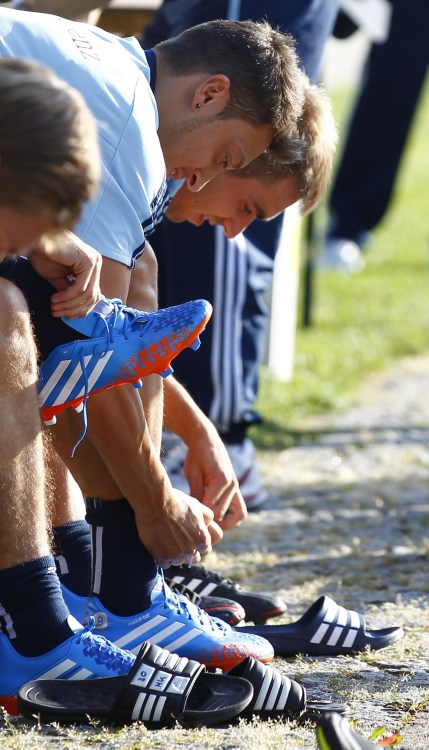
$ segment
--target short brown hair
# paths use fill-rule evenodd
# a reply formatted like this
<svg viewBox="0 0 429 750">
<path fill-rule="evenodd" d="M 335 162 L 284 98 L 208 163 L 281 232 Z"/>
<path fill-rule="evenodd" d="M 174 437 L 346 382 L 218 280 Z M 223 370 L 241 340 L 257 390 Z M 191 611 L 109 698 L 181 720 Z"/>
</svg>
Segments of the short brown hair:
<svg viewBox="0 0 429 750">
<path fill-rule="evenodd" d="M 213 20 L 187 29 L 177 36 L 156 45 L 155 50 L 160 53 L 170 75 L 183 76 L 198 72 L 226 75 L 230 81 L 230 99 L 220 118 L 239 118 L 256 127 L 265 124 L 272 124 L 275 137 L 290 129 L 301 113 L 303 102 L 303 88 L 293 36 L 276 31 L 268 22 Z"/>
<path fill-rule="evenodd" d="M 0 65 L 0 204 L 30 213 L 42 207 L 48 207 L 54 211 L 58 229 L 71 229 L 80 214 L 84 202 L 91 197 L 99 179 L 100 164 L 95 123 L 83 99 L 76 91 L 60 80 L 47 68 L 22 60 L 2 58 Z"/>
<path fill-rule="evenodd" d="M 321 86 L 312 85 L 307 81 L 304 92 L 304 107 L 295 127 L 286 135 L 278 139 L 276 155 L 265 152 L 244 169 L 229 172 L 230 176 L 255 177 L 269 182 L 283 179 L 297 173 L 300 178 L 300 189 L 301 211 L 304 214 L 311 212 L 319 202 L 326 191 L 332 176 L 333 164 L 338 138 L 337 130 L 330 102 Z"/>
</svg>

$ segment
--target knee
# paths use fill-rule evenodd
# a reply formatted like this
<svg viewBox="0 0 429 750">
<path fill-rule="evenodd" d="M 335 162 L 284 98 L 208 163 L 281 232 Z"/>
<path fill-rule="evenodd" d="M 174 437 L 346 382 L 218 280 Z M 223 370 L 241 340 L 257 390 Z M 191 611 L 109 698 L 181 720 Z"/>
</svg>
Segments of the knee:
<svg viewBox="0 0 429 750">
<path fill-rule="evenodd" d="M 28 312 L 28 306 L 24 296 L 18 287 L 13 283 L 4 278 L 0 278 L 0 314 L 4 314 L 7 310 L 8 317 L 11 312 Z"/>
<path fill-rule="evenodd" d="M 14 378 L 16 382 L 28 376 L 35 377 L 37 369 L 36 352 L 28 306 L 22 292 L 12 283 L 4 279 L 0 279 L 0 373 L 8 372 L 9 376 Z"/>
</svg>

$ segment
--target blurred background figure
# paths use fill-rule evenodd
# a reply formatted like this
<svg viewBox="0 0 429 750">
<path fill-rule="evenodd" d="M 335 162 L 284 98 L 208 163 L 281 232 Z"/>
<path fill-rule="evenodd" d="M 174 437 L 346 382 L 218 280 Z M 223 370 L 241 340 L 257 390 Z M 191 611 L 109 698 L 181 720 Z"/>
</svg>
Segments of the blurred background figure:
<svg viewBox="0 0 429 750">
<path fill-rule="evenodd" d="M 364 264 L 363 252 L 370 239 L 370 233 L 382 220 L 390 206 L 401 160 L 427 72 L 429 53 L 427 34 L 429 27 L 429 3 L 425 0 L 389 0 L 391 7 L 390 25 L 385 41 L 371 45 L 358 92 L 329 201 L 330 218 L 324 248 L 319 260 L 319 267 L 351 273 L 360 270 Z M 339 34 L 344 37 L 356 31 L 357 22 L 344 13 Z M 362 0 L 352 3 L 343 3 L 343 7 L 365 5 Z"/>
</svg>

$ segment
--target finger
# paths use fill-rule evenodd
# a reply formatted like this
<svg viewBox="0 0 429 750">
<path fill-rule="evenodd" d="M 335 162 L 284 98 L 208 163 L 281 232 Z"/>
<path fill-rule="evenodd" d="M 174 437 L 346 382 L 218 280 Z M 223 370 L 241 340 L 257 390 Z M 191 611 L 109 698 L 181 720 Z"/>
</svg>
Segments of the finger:
<svg viewBox="0 0 429 750">
<path fill-rule="evenodd" d="M 76 282 L 71 284 L 64 289 L 57 291 L 52 297 L 52 299 L 55 304 L 59 304 L 76 300 L 87 300 L 98 297 L 100 294 L 100 289 L 96 279 L 88 279 L 85 283 L 82 278 L 81 283 Z"/>
<path fill-rule="evenodd" d="M 188 481 L 190 490 L 189 489 L 189 494 L 193 497 L 201 501 L 204 493 L 204 485 L 201 474 L 193 472 L 187 475 L 185 470 L 185 475 Z"/>
<path fill-rule="evenodd" d="M 218 503 L 216 507 L 214 517 L 218 523 L 223 522 L 230 509 L 231 504 L 234 498 L 235 492 L 234 488 L 228 488 Z"/>
<path fill-rule="evenodd" d="M 88 314 L 93 308 L 100 298 L 100 295 L 95 292 L 88 291 L 85 293 L 69 298 L 66 297 L 59 300 L 55 294 L 51 301 L 51 311 L 53 316 L 56 317 L 63 316 L 71 318 L 82 317 Z M 56 293 L 60 295 L 64 293 Z"/>
<path fill-rule="evenodd" d="M 180 562 L 172 561 L 171 562 L 172 565 L 188 565 L 190 569 L 194 563 L 195 564 L 201 562 L 201 555 L 198 551 L 194 551 L 196 552 L 192 555 L 183 556 L 180 558 Z"/>
<path fill-rule="evenodd" d="M 237 519 L 233 513 L 229 512 L 222 521 L 219 522 L 220 527 L 221 527 L 224 533 L 232 529 L 237 528 L 241 525 L 242 521 L 239 519 Z"/>
<path fill-rule="evenodd" d="M 215 506 L 210 500 L 209 493 L 204 494 L 203 503 L 212 509 L 214 513 L 214 519 L 218 522 L 223 521 L 230 508 L 231 503 L 233 502 L 236 495 L 239 491 L 235 481 L 231 481 L 228 485 L 223 487 L 223 492 L 218 496 Z"/>
<path fill-rule="evenodd" d="M 202 513 L 203 513 L 204 521 L 206 525 L 210 524 L 210 522 L 214 521 L 215 516 L 213 510 L 205 505 L 201 505 Z"/>
<path fill-rule="evenodd" d="M 184 564 L 186 564 L 188 561 L 193 559 L 193 556 L 185 555 L 180 555 L 180 556 L 173 558 L 170 560 L 170 564 L 174 566 L 178 566 Z"/>
<path fill-rule="evenodd" d="M 240 491 L 237 491 L 229 507 L 228 511 L 225 515 L 222 521 L 218 522 L 224 532 L 237 527 L 247 518 L 248 512 L 245 503 Z"/>
<path fill-rule="evenodd" d="M 84 317 L 90 313 L 94 306 L 94 304 L 91 300 L 91 303 L 75 304 L 71 306 L 69 305 L 64 305 L 60 307 L 55 308 L 51 307 L 51 312 L 53 317 L 65 317 L 72 320 L 73 319 L 80 318 Z"/>
<path fill-rule="evenodd" d="M 158 557 L 157 560 L 161 567 L 166 568 L 170 567 L 172 565 L 176 566 L 184 564 L 188 564 L 194 561 L 196 562 L 201 558 L 196 549 L 194 553 L 172 553 L 166 557 Z"/>
<path fill-rule="evenodd" d="M 216 474 L 207 481 L 206 485 L 202 488 L 201 501 L 207 506 L 211 508 L 216 512 L 221 501 L 231 482 L 223 473 L 216 472 Z"/>
<path fill-rule="evenodd" d="M 171 565 L 171 564 L 170 560 L 168 560 L 158 559 L 157 561 L 161 568 L 164 569 L 168 569 Z"/>
<path fill-rule="evenodd" d="M 213 521 L 208 524 L 208 529 L 211 539 L 212 544 L 213 546 L 219 542 L 223 537 L 223 531 L 220 525 L 214 521 Z"/>
<path fill-rule="evenodd" d="M 236 526 L 246 519 L 248 514 L 248 510 L 241 492 L 237 490 L 230 504 L 228 513 L 225 516 L 223 520 L 227 520 L 228 516 L 231 516 L 234 526 Z"/>
</svg>

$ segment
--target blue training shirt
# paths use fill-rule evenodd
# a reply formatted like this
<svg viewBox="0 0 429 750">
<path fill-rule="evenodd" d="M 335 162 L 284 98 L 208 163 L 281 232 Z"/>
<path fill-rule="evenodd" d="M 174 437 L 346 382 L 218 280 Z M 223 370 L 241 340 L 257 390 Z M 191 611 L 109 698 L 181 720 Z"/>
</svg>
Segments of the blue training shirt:
<svg viewBox="0 0 429 750">
<path fill-rule="evenodd" d="M 59 77 L 78 90 L 84 98 L 97 122 L 102 164 L 102 180 L 95 198 L 86 204 L 75 230 L 76 234 L 106 257 L 116 260 L 132 268 L 143 251 L 145 235 L 149 234 L 160 219 L 168 199 L 164 159 L 158 137 L 158 113 L 154 96 L 150 86 L 150 69 L 144 52 L 135 38 L 122 39 L 101 29 L 55 16 L 0 8 L 0 56 L 33 60 L 49 66 Z"/>
</svg>

